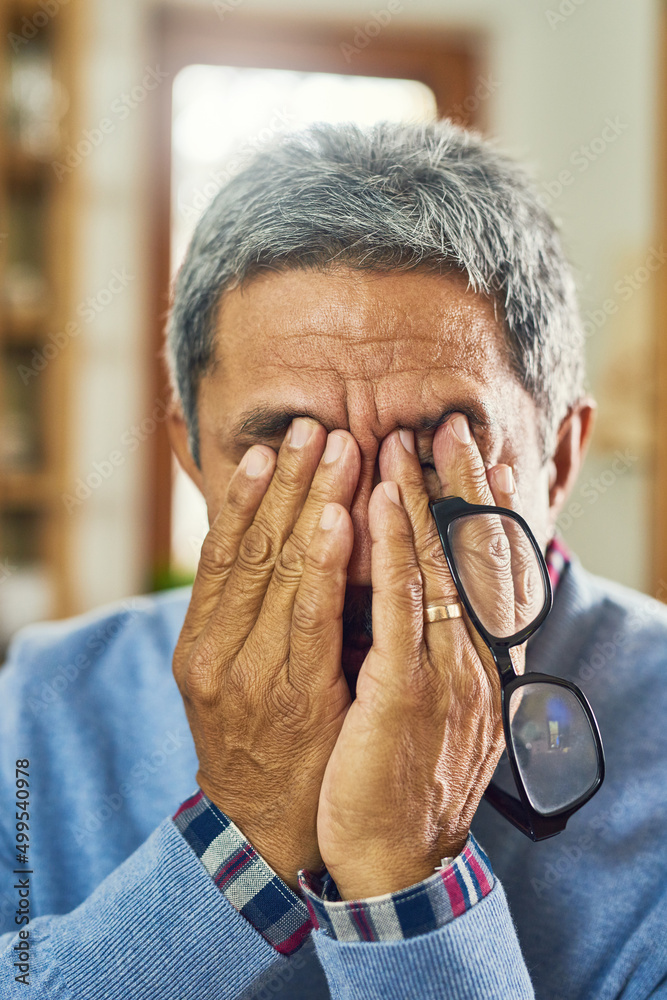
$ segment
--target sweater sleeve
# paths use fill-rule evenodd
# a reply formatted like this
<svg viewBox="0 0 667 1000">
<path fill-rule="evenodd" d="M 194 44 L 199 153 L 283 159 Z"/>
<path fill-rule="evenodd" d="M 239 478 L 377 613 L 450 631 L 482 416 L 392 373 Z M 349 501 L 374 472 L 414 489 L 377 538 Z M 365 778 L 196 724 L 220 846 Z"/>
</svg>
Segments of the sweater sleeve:
<svg viewBox="0 0 667 1000">
<path fill-rule="evenodd" d="M 401 1000 L 419 996 L 420 1000 L 486 1000 L 493 996 L 532 1000 L 534 995 L 502 887 L 493 874 L 489 859 L 471 834 L 462 854 L 437 874 L 410 888 L 370 900 L 341 901 L 328 872 L 322 877 L 302 870 L 298 875 L 304 903 L 274 873 L 234 824 L 199 789 L 178 811 L 173 821 L 218 890 L 273 947 L 289 955 L 299 948 L 312 923 L 317 954 L 326 976 L 333 1000 Z"/>
<path fill-rule="evenodd" d="M 396 940 L 345 941 L 334 938 L 328 931 L 321 928 L 313 932 L 316 951 L 325 972 L 333 1000 L 401 1000 L 418 996 L 420 1000 L 488 1000 L 499 997 L 515 1000 L 534 1000 L 534 993 L 501 883 L 496 880 L 490 892 L 469 909 L 430 932 Z"/>
<path fill-rule="evenodd" d="M 101 882 L 88 898 L 68 914 L 38 917 L 28 923 L 28 946 L 18 927 L 0 937 L 0 994 L 6 998 L 46 998 L 56 1000 L 111 1000 L 121 996 L 126 1000 L 144 1000 L 148 996 L 165 1000 L 225 1000 L 247 995 L 266 975 L 280 973 L 280 967 L 290 963 L 225 899 L 170 818 L 166 818 L 132 855 Z M 3 851 L 1 871 L 4 886 L 12 886 L 16 881 L 7 851 Z M 27 978 L 19 979 L 22 964 L 30 967 Z"/>
</svg>

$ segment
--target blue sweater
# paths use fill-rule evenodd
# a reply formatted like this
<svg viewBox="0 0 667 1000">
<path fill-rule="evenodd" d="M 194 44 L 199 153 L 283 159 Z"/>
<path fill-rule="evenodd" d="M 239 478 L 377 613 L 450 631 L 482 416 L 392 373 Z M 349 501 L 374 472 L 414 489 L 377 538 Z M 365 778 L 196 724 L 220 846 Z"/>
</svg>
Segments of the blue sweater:
<svg viewBox="0 0 667 1000">
<path fill-rule="evenodd" d="M 269 998 L 344 998 L 402 1000 L 409 998 L 581 1000 L 667 998 L 667 609 L 646 597 L 588 575 L 575 561 L 561 579 L 552 616 L 529 644 L 528 668 L 571 678 L 585 690 L 598 717 L 607 755 L 607 779 L 598 795 L 570 820 L 565 834 L 533 845 L 483 802 L 472 826 L 499 879 L 488 896 L 438 930 L 399 942 L 339 942 L 320 929 L 296 955 L 284 958 L 228 903 L 169 817 L 195 788 L 196 758 L 182 703 L 171 673 L 171 658 L 189 599 L 188 589 L 134 600 L 66 621 L 26 627 L 13 642 L 0 682 L 0 996 L 86 1000 Z M 17 761 L 29 761 L 29 898 L 25 904 L 16 844 Z M 29 904 L 29 987 L 18 980 L 24 925 L 15 923 Z"/>
</svg>

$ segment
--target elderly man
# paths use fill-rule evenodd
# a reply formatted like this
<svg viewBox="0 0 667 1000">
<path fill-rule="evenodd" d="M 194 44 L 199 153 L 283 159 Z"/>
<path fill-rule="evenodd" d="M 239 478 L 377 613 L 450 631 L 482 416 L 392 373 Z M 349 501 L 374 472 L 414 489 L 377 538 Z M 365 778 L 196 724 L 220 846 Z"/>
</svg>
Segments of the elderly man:
<svg viewBox="0 0 667 1000">
<path fill-rule="evenodd" d="M 593 404 L 583 393 L 582 343 L 573 284 L 553 225 L 521 172 L 478 137 L 444 122 L 424 126 L 315 127 L 267 150 L 222 189 L 200 222 L 176 282 L 168 350 L 178 401 L 169 420 L 173 448 L 207 502 L 210 525 L 194 586 L 21 632 L 0 675 L 2 726 L 2 995 L 59 998 L 501 998 L 667 998 L 667 923 L 665 811 L 667 616 L 662 604 L 590 576 L 554 539 L 556 520 L 577 475 L 592 426 Z M 522 513 L 545 553 L 555 593 L 554 609 L 536 635 L 512 653 L 514 670 L 539 671 L 579 682 L 591 700 L 607 749 L 607 778 L 598 795 L 554 838 L 534 844 L 482 799 L 503 750 L 499 675 L 469 616 L 432 620 L 425 610 L 459 602 L 428 502 L 449 495 Z"/>
</svg>

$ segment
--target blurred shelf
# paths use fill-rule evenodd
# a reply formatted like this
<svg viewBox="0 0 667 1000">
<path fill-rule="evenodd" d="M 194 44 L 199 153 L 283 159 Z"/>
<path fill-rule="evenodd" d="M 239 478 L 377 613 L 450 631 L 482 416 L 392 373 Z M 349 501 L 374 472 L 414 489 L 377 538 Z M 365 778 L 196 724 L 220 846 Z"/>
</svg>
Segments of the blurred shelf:
<svg viewBox="0 0 667 1000">
<path fill-rule="evenodd" d="M 32 344 L 38 344 L 48 336 L 48 326 L 51 314 L 49 304 L 45 302 L 29 306 L 18 307 L 5 303 L 2 315 L 2 320 L 4 331 L 4 341 L 11 346 L 28 346 Z"/>
<path fill-rule="evenodd" d="M 13 0 L 12 9 L 13 21 L 20 20 L 26 15 L 30 20 L 36 14 L 40 13 L 39 24 L 35 26 L 38 30 L 44 30 L 42 23 L 43 17 L 45 13 L 43 4 L 36 0 Z M 55 14 L 49 15 L 49 21 L 46 27 L 50 24 L 52 17 L 59 13 L 62 5 L 63 7 L 68 0 L 55 0 Z M 3 0 L 6 4 L 8 0 Z"/>
<path fill-rule="evenodd" d="M 48 159 L 42 159 L 30 154 L 15 143 L 13 143 L 6 148 L 3 158 L 3 168 L 8 191 L 19 189 L 32 189 L 49 184 L 54 175 L 51 166 L 51 161 L 57 157 L 58 152 L 54 151 L 53 156 Z"/>
<path fill-rule="evenodd" d="M 4 509 L 20 507 L 25 507 L 33 509 L 50 507 L 58 496 L 54 477 L 50 473 L 42 471 L 18 470 L 3 470 L 0 474 L 0 507 Z"/>
<path fill-rule="evenodd" d="M 28 558 L 30 567 L 12 576 L 16 599 L 8 612 L 7 590 L 0 606 L 0 648 L 24 614 L 27 620 L 73 614 L 73 524 L 62 501 L 62 484 L 70 481 L 69 401 L 76 368 L 75 351 L 69 351 L 51 365 L 60 348 L 47 346 L 55 328 L 64 325 L 75 309 L 73 274 L 76 260 L 76 236 L 81 209 L 79 178 L 68 174 L 58 180 L 52 165 L 79 133 L 79 75 L 84 39 L 80 24 L 85 0 L 0 0 L 0 39 L 4 97 L 0 111 L 0 427 L 3 433 L 0 472 L 0 563 L 5 555 L 22 567 Z M 40 600 L 38 582 L 49 579 L 49 601 Z"/>
</svg>

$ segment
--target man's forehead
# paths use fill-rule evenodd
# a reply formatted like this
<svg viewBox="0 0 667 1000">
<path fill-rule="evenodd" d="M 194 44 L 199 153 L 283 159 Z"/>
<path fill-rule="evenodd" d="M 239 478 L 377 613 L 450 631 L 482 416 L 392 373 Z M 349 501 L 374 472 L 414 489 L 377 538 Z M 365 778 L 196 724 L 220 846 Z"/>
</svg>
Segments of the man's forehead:
<svg viewBox="0 0 667 1000">
<path fill-rule="evenodd" d="M 222 303 L 216 348 L 216 369 L 223 368 L 233 380 L 259 371 L 288 369 L 305 377 L 381 379 L 392 373 L 424 374 L 440 367 L 476 376 L 484 380 L 490 369 L 505 361 L 506 345 L 491 302 L 467 289 L 466 281 L 461 275 L 440 275 L 427 272 L 365 272 L 340 267 L 334 271 L 294 270 L 263 276 L 227 294 Z"/>
</svg>

